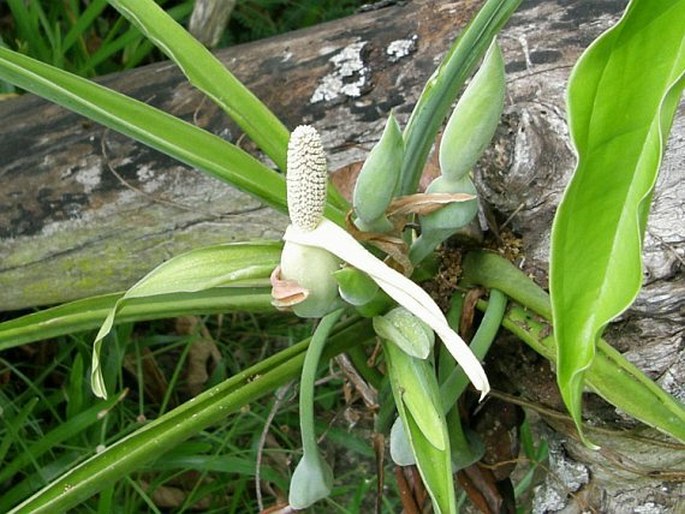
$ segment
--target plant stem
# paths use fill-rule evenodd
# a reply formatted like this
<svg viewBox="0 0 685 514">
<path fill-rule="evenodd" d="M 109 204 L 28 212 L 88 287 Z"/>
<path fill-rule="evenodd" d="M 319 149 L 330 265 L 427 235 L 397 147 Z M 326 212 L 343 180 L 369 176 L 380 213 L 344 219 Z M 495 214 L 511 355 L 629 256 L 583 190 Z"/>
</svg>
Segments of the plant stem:
<svg viewBox="0 0 685 514">
<path fill-rule="evenodd" d="M 594 392 L 616 407 L 646 424 L 655 428 L 685 443 L 685 406 L 662 389 L 603 339 L 599 339 L 594 360 L 586 371 L 585 382 Z M 556 362 L 556 346 L 549 324 L 542 323 L 523 307 L 511 305 L 502 322 L 502 326 L 518 337 L 537 352 L 552 362 Z M 488 302 L 481 300 L 476 306 L 481 310 L 486 310 Z"/>
<path fill-rule="evenodd" d="M 476 250 L 468 253 L 464 258 L 462 263 L 463 271 L 463 282 L 465 286 L 479 285 L 491 289 L 498 289 L 512 299 L 530 309 L 549 321 L 552 319 L 549 295 L 524 273 L 503 257 L 490 251 Z"/>
<path fill-rule="evenodd" d="M 315 429 L 314 414 L 314 391 L 317 368 L 324 348 L 333 327 L 343 313 L 343 309 L 338 309 L 322 318 L 313 335 L 305 356 L 301 376 L 299 399 L 299 411 L 302 443 L 305 456 L 308 454 L 313 455 L 318 452 L 318 447 Z"/>
<path fill-rule="evenodd" d="M 493 288 L 490 292 L 490 300 L 487 305 L 484 316 L 475 335 L 469 347 L 480 361 L 484 359 L 502 323 L 507 302 L 507 297 L 500 291 Z M 460 367 L 455 367 L 452 371 L 447 379 L 441 384 L 440 391 L 443 408 L 447 412 L 453 407 L 455 402 L 461 395 L 468 385 L 469 381 L 468 378 Z"/>
</svg>

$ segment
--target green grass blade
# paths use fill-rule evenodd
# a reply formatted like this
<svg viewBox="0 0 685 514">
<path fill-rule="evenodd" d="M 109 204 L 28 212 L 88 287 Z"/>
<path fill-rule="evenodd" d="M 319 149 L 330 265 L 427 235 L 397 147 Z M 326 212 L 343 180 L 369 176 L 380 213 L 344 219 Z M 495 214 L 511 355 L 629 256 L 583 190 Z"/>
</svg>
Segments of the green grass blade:
<svg viewBox="0 0 685 514">
<path fill-rule="evenodd" d="M 124 49 L 129 45 L 143 38 L 142 34 L 134 27 L 127 26 L 127 21 L 123 16 L 115 21 L 103 40 L 100 46 L 89 58 L 88 62 L 83 65 L 78 71 L 78 75 L 85 75 L 87 71 L 93 70 L 102 63 L 106 61 L 116 53 Z M 127 64 L 126 60 L 121 64 L 126 68 Z"/>
<path fill-rule="evenodd" d="M 45 513 L 64 512 L 175 447 L 182 441 L 211 425 L 225 419 L 228 414 L 235 412 L 243 406 L 272 391 L 298 375 L 309 340 L 305 340 L 241 372 L 155 420 L 104 450 L 52 482 L 21 504 L 14 507 L 9 513 Z M 370 333 L 370 322 L 353 319 L 342 323 L 337 327 L 325 352 L 326 359 L 350 347 L 350 342 L 359 343 L 367 340 Z"/>
<path fill-rule="evenodd" d="M 42 38 L 36 36 L 40 34 L 39 29 L 39 20 L 35 9 L 35 5 L 30 5 L 22 0 L 8 0 L 8 5 L 12 14 L 13 19 L 17 29 L 17 36 L 21 39 L 28 45 L 29 51 L 43 60 L 50 61 L 52 57 L 51 51 Z"/>
<path fill-rule="evenodd" d="M 69 51 L 74 44 L 78 41 L 85 46 L 83 39 L 84 34 L 92 25 L 100 15 L 107 5 L 107 0 L 95 0 L 88 4 L 85 10 L 78 17 L 69 29 L 62 42 L 62 51 L 65 53 Z"/>
<path fill-rule="evenodd" d="M 136 26 L 168 56 L 173 59 L 193 85 L 205 93 L 228 113 L 245 132 L 276 164 L 282 170 L 286 170 L 286 154 L 289 131 L 265 105 L 229 72 L 215 56 L 169 16 L 153 0 L 109 0 L 109 2 Z"/>
<path fill-rule="evenodd" d="M 4 463 L 0 473 L 0 482 L 4 483 L 13 478 L 14 475 L 25 467 L 36 462 L 39 457 L 49 451 L 53 450 L 58 445 L 87 429 L 94 424 L 101 421 L 103 413 L 108 411 L 123 398 L 114 397 L 104 401 L 99 401 L 91 407 L 84 410 L 69 420 L 58 425 L 39 440 L 29 446 L 12 461 Z M 9 507 L 11 505 L 3 505 L 0 501 L 0 509 Z"/>
<path fill-rule="evenodd" d="M 4 429 L 3 430 L 4 434 L 0 442 L 0 459 L 3 463 L 7 462 L 6 457 L 8 451 L 13 444 L 23 445 L 22 428 L 30 422 L 29 417 L 40 400 L 37 396 L 33 396 L 15 413 L 14 411 L 17 407 L 10 409 L 8 405 L 1 405 Z"/>
<path fill-rule="evenodd" d="M 555 331 L 559 350 L 557 377 L 564 400 L 580 431 L 582 393 L 585 373 L 595 358 L 596 342 L 605 326 L 633 302 L 639 291 L 642 280 L 641 258 L 642 242 L 652 190 L 655 183 L 665 144 L 685 81 L 685 0 L 664 2 L 649 0 L 633 0 L 618 24 L 600 37 L 581 57 L 571 75 L 567 99 L 571 136 L 578 153 L 578 164 L 555 217 L 551 247 L 550 284 Z"/>
<path fill-rule="evenodd" d="M 143 103 L 94 83 L 4 48 L 0 48 L 0 78 L 39 95 L 133 138 L 145 144 L 256 196 L 281 211 L 285 211 L 285 181 L 282 175 L 268 168 L 245 152 L 217 136 Z"/>
<path fill-rule="evenodd" d="M 405 146 L 405 158 L 401 174 L 400 194 L 410 194 L 415 192 L 428 155 L 435 139 L 436 135 L 461 87 L 489 46 L 497 33 L 518 6 L 521 0 L 488 0 L 452 46 L 437 69 L 427 83 L 412 113 L 404 132 Z"/>
</svg>

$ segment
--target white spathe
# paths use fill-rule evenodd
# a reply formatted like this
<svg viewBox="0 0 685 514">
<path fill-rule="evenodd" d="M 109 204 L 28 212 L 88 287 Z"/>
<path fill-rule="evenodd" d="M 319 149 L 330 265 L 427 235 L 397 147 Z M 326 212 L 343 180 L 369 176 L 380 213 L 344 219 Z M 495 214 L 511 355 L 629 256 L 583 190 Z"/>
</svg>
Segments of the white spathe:
<svg viewBox="0 0 685 514">
<path fill-rule="evenodd" d="M 480 363 L 468 346 L 449 326 L 444 315 L 436 303 L 423 289 L 400 273 L 388 266 L 369 252 L 349 233 L 326 218 L 322 218 L 319 224 L 313 230 L 302 230 L 294 225 L 290 225 L 283 236 L 283 240 L 324 249 L 367 274 L 393 299 L 431 327 L 439 337 L 473 384 L 481 393 L 481 399 L 489 392 L 490 388 L 487 377 Z"/>
</svg>

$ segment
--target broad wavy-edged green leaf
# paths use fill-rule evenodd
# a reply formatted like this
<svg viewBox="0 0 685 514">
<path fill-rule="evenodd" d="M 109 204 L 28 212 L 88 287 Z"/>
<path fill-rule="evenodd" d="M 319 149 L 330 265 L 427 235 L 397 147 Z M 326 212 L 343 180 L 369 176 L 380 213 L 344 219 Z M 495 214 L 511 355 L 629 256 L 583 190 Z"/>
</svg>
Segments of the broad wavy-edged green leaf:
<svg viewBox="0 0 685 514">
<path fill-rule="evenodd" d="M 285 187 L 284 177 L 234 145 L 211 133 L 146 104 L 87 80 L 4 48 L 0 48 L 0 79 L 7 81 L 135 139 L 188 165 L 199 169 L 261 199 L 280 211 L 286 212 Z"/>
<path fill-rule="evenodd" d="M 581 403 L 585 372 L 593 362 L 596 342 L 606 324 L 626 309 L 638 294 L 642 281 L 641 258 L 642 241 L 652 192 L 667 137 L 685 80 L 685 1 L 632 0 L 620 21 L 602 36 L 583 54 L 572 73 L 568 93 L 568 106 L 570 133 L 578 154 L 578 164 L 556 215 L 552 232 L 550 285 L 555 332 L 558 349 L 557 378 L 565 402 L 580 431 Z"/>
<path fill-rule="evenodd" d="M 201 248 L 177 256 L 163 263 L 144 277 L 124 294 L 109 311 L 96 337 L 94 344 L 91 377 L 91 384 L 94 392 L 98 397 L 106 398 L 107 394 L 100 366 L 100 354 L 103 340 L 111 330 L 118 311 L 130 300 L 134 299 L 199 291 L 234 284 L 250 285 L 251 280 L 264 278 L 277 266 L 280 259 L 281 247 L 279 243 L 263 243 L 259 244 L 235 243 Z"/>
</svg>

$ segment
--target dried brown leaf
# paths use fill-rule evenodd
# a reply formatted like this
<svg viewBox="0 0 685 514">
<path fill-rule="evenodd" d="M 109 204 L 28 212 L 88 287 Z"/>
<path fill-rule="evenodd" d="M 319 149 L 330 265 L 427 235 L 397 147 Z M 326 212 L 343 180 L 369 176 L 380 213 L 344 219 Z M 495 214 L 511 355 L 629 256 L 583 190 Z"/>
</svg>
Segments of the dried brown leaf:
<svg viewBox="0 0 685 514">
<path fill-rule="evenodd" d="M 193 342 L 189 348 L 187 370 L 187 382 L 190 393 L 195 396 L 201 393 L 211 373 L 221 359 L 221 353 L 214 341 L 210 339 L 200 339 Z"/>
<path fill-rule="evenodd" d="M 426 215 L 431 213 L 449 204 L 473 200 L 476 196 L 466 193 L 418 193 L 410 195 L 402 196 L 397 198 L 392 201 L 387 212 L 389 216 L 407 216 L 411 214 Z"/>
<path fill-rule="evenodd" d="M 330 174 L 330 180 L 346 200 L 352 203 L 352 197 L 356 181 L 363 165 L 364 161 L 356 161 L 340 168 L 334 171 Z"/>
</svg>

